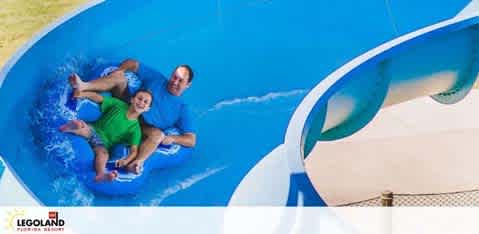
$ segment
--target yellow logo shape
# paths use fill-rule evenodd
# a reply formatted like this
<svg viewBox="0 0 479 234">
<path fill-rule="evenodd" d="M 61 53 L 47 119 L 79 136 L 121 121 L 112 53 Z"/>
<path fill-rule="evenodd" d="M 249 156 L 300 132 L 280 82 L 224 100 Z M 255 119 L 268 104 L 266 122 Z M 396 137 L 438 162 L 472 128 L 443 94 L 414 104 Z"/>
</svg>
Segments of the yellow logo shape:
<svg viewBox="0 0 479 234">
<path fill-rule="evenodd" d="M 15 220 L 21 217 L 25 216 L 26 213 L 25 210 L 21 209 L 14 209 L 14 210 L 7 212 L 6 225 L 7 232 L 8 231 L 15 231 Z"/>
</svg>

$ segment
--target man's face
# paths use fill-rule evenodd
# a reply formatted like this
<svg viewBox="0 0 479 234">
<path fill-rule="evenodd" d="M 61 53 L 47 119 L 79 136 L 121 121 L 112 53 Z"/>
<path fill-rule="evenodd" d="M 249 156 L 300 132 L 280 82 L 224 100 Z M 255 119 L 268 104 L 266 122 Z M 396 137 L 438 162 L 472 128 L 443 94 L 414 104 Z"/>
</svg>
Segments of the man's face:
<svg viewBox="0 0 479 234">
<path fill-rule="evenodd" d="M 188 82 L 189 74 L 188 70 L 184 67 L 178 67 L 175 72 L 173 72 L 168 83 L 168 90 L 172 95 L 179 96 L 188 88 L 190 87 L 190 83 L 189 80 Z"/>
<path fill-rule="evenodd" d="M 135 111 L 140 114 L 145 112 L 149 110 L 151 104 L 152 98 L 150 94 L 146 92 L 138 92 L 131 100 L 131 104 Z"/>
</svg>

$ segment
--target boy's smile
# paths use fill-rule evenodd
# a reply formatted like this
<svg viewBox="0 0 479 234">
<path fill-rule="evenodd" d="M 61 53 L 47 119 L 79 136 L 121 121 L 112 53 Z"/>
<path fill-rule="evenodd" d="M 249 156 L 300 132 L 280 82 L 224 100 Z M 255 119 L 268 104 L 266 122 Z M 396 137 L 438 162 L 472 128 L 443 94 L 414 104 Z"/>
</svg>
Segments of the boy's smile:
<svg viewBox="0 0 479 234">
<path fill-rule="evenodd" d="M 151 105 L 152 98 L 150 94 L 149 93 L 140 91 L 132 98 L 130 102 L 132 107 L 135 112 L 140 113 L 140 114 L 145 112 L 148 111 Z"/>
</svg>

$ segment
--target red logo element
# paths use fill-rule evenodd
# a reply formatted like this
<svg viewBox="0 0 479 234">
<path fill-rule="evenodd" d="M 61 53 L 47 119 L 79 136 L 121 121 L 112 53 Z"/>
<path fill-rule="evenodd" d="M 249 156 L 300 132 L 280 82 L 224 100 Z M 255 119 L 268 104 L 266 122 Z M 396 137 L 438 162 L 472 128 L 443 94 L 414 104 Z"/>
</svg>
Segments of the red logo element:
<svg viewBox="0 0 479 234">
<path fill-rule="evenodd" d="M 58 215 L 58 212 L 54 211 L 49 211 L 48 214 L 48 218 L 51 219 L 57 219 Z"/>
</svg>

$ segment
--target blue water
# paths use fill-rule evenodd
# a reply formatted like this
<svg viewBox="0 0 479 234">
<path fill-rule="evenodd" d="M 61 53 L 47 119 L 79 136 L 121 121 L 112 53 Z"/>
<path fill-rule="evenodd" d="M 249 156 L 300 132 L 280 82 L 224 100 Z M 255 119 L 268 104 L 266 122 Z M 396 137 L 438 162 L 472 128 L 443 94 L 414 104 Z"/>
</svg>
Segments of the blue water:
<svg viewBox="0 0 479 234">
<path fill-rule="evenodd" d="M 139 3 L 120 0 L 106 2 L 79 15 L 50 33 L 31 48 L 10 70 L 0 90 L 0 104 L 4 114 L 0 115 L 0 130 L 3 134 L 0 143 L 0 153 L 13 167 L 22 180 L 44 204 L 65 206 L 76 205 L 226 205 L 234 189 L 250 169 L 261 159 L 282 142 L 289 119 L 296 107 L 309 90 L 327 74 L 361 53 L 397 36 L 426 25 L 452 16 L 468 2 L 436 3 L 443 7 L 427 9 L 411 16 L 403 12 L 415 2 L 405 6 L 388 1 L 373 0 L 359 3 L 355 1 L 305 1 L 298 3 L 291 1 L 258 0 L 244 1 L 192 1 L 186 2 L 168 1 L 143 1 Z M 187 63 L 193 66 L 197 75 L 192 86 L 184 96 L 196 115 L 198 142 L 193 158 L 180 167 L 154 171 L 141 191 L 136 196 L 108 197 L 93 194 L 80 183 L 68 168 L 69 144 L 59 133 L 51 145 L 42 145 L 34 131 L 56 131 L 40 123 L 51 118 L 71 118 L 70 114 L 58 106 L 37 102 L 49 92 L 65 92 L 68 87 L 66 78 L 72 71 L 84 75 L 95 65 L 103 62 L 118 61 L 127 57 L 133 57 L 150 67 L 167 74 L 178 64 Z M 409 21 L 408 18 L 420 18 L 420 21 Z M 58 156 L 64 156 L 65 160 L 58 160 Z"/>
</svg>

